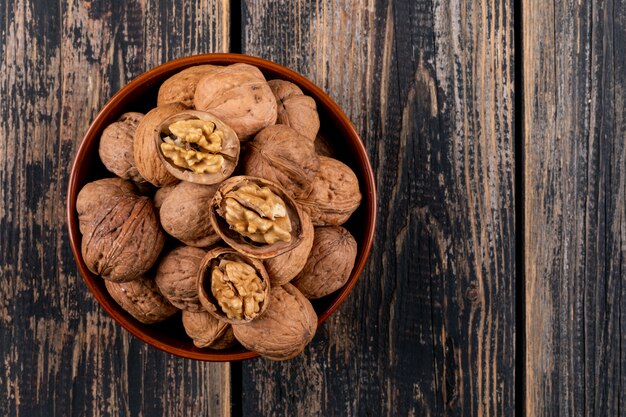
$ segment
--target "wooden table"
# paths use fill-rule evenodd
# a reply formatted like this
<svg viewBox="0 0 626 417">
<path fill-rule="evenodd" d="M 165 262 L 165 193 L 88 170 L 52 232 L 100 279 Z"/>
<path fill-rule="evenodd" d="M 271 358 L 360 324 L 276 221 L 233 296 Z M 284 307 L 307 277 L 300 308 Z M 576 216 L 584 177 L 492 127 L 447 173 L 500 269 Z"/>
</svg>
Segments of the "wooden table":
<svg viewBox="0 0 626 417">
<path fill-rule="evenodd" d="M 263 1 L 193 0 L 61 1 L 15 0 L 0 5 L 0 348 L 0 415 L 15 416 L 470 416 L 626 416 L 626 0 L 445 0 Z M 321 86 L 345 109 L 362 136 L 374 167 L 380 199 L 376 241 L 366 270 L 346 303 L 321 329 L 306 354 L 284 364 L 254 359 L 242 364 L 208 364 L 179 359 L 150 348 L 129 335 L 101 310 L 78 274 L 68 243 L 64 203 L 69 167 L 83 133 L 99 109 L 117 90 L 141 72 L 179 56 L 218 51 L 234 51 L 268 58 L 300 72 Z"/>
</svg>

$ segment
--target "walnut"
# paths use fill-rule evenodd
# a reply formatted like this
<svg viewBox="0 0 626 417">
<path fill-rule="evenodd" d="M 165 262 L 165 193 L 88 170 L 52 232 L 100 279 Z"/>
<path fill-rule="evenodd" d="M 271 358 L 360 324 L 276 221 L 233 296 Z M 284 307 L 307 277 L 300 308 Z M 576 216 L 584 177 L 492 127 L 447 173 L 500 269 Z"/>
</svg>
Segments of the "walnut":
<svg viewBox="0 0 626 417">
<path fill-rule="evenodd" d="M 284 285 L 293 279 L 302 269 L 306 263 L 310 251 L 313 244 L 314 232 L 314 228 L 309 216 L 302 211 L 303 238 L 302 241 L 296 248 L 275 257 L 265 260 L 264 264 L 270 278 L 271 286 L 277 286 Z"/>
<path fill-rule="evenodd" d="M 357 253 L 357 244 L 354 238 L 345 228 L 338 226 L 316 227 L 313 245 L 306 264 L 300 273 L 292 282 L 308 299 L 316 299 L 328 295 L 342 287 L 347 281 L 354 266 Z"/>
<path fill-rule="evenodd" d="M 355 210 L 359 207 L 362 196 L 360 192 L 358 179 L 352 170 L 346 165 L 336 159 L 320 156 L 320 171 L 313 181 L 313 185 L 309 195 L 296 199 L 302 208 L 310 214 L 314 225 L 318 226 L 329 225 L 340 225 L 346 222 Z"/>
<path fill-rule="evenodd" d="M 137 320 L 143 323 L 148 324 L 156 323 L 164 320 L 175 314 L 178 310 L 167 301 L 160 293 L 155 281 L 150 277 L 142 275 L 134 281 L 118 283 L 109 281 L 105 281 L 106 288 L 113 299 L 126 311 Z"/>
<path fill-rule="evenodd" d="M 288 251 L 298 246 L 303 238 L 302 213 L 293 200 L 280 187 L 264 179 L 244 176 L 232 177 L 221 184 L 210 203 L 210 219 L 214 229 L 217 233 L 227 244 L 245 255 L 260 259 L 267 259 Z"/>
<path fill-rule="evenodd" d="M 239 323 L 252 321 L 261 315 L 267 307 L 269 302 L 268 297 L 270 285 L 268 276 L 262 263 L 255 259 L 244 256 L 229 248 L 215 248 L 207 253 L 202 262 L 198 275 L 198 292 L 200 301 L 205 309 L 215 317 L 228 323 Z"/>
<path fill-rule="evenodd" d="M 311 97 L 304 95 L 301 89 L 296 85 L 290 82 L 283 80 L 271 80 L 268 83 L 273 92 L 277 102 L 277 124 L 283 124 L 291 127 L 299 133 L 314 142 L 320 126 L 320 121 L 315 100 Z"/>
<path fill-rule="evenodd" d="M 160 222 L 166 232 L 187 245 L 198 247 L 207 247 L 217 242 L 220 238 L 213 228 L 209 218 L 209 208 L 210 202 L 218 187 L 217 185 L 207 185 L 195 184 L 183 181 L 175 186 L 167 195 L 161 204 L 160 212 Z"/>
<path fill-rule="evenodd" d="M 87 184 L 80 192 L 77 199 L 77 210 L 83 235 L 81 248 L 85 263 L 92 272 L 112 281 L 130 281 L 149 270 L 155 262 L 164 244 L 165 238 L 160 228 L 155 211 L 149 198 L 136 195 L 131 191 L 134 187 L 115 181 L 104 179 Z"/>
<path fill-rule="evenodd" d="M 187 335 L 192 338 L 194 345 L 199 348 L 226 349 L 233 346 L 236 342 L 231 325 L 217 319 L 205 311 L 199 312 L 182 311 L 182 322 Z"/>
<path fill-rule="evenodd" d="M 265 127 L 275 123 L 277 116 L 277 105 L 273 94 L 263 75 L 259 69 L 248 64 L 238 63 L 217 69 L 205 75 L 198 83 L 195 91 L 194 102 L 196 109 L 209 112 L 225 122 L 236 132 L 240 140 L 245 141 Z"/>
<path fill-rule="evenodd" d="M 160 188 L 158 188 L 153 197 L 153 202 L 155 209 L 159 210 L 167 197 L 174 189 L 177 186 L 175 185 L 171 186 L 167 186 Z"/>
<path fill-rule="evenodd" d="M 157 101 L 157 106 L 179 102 L 190 108 L 193 107 L 193 103 L 194 93 L 199 80 L 207 74 L 220 67 L 212 65 L 200 65 L 187 68 L 172 76 L 163 83 L 159 89 Z"/>
<path fill-rule="evenodd" d="M 206 252 L 198 248 L 186 246 L 182 246 L 174 249 L 165 255 L 159 263 L 156 273 L 155 281 L 160 290 L 161 294 L 166 297 L 171 304 L 182 310 L 193 312 L 205 311 L 198 298 L 197 285 L 197 276 L 201 262 Z"/>
<path fill-rule="evenodd" d="M 179 103 L 174 103 L 158 107 L 153 109 L 146 114 L 139 124 L 135 132 L 134 151 L 134 156 L 135 164 L 141 176 L 149 182 L 158 187 L 176 184 L 180 180 L 170 173 L 167 169 L 160 156 L 160 152 L 158 145 L 161 139 L 159 129 L 164 120 L 186 109 L 185 106 Z"/>
<path fill-rule="evenodd" d="M 99 151 L 100 159 L 108 170 L 121 178 L 141 183 L 145 182 L 144 178 L 140 175 L 135 165 L 133 150 L 134 137 L 136 129 L 144 114 L 134 112 L 124 113 L 116 122 L 115 122 L 106 127 L 102 133 L 99 145 Z"/>
<path fill-rule="evenodd" d="M 272 360 L 286 360 L 294 357 L 303 351 L 306 345 L 310 343 L 315 334 L 317 326 L 317 316 L 310 302 L 291 284 L 287 284 L 281 287 L 275 287 L 271 289 L 269 307 L 262 316 L 253 321 L 243 324 L 233 324 L 233 331 L 236 338 L 244 347 Z"/>
</svg>

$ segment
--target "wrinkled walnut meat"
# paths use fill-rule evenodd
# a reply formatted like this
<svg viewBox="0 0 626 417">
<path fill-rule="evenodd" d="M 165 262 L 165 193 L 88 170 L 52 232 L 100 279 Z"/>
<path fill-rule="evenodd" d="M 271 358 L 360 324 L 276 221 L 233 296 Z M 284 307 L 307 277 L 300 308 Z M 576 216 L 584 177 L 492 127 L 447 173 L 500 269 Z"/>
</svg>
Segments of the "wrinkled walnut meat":
<svg viewBox="0 0 626 417">
<path fill-rule="evenodd" d="M 314 141 L 318 132 L 320 126 L 320 122 L 315 100 L 311 97 L 304 95 L 301 89 L 293 83 L 282 80 L 270 80 L 268 83 L 274 94 L 277 101 L 277 124 L 281 124 L 289 126 L 308 139 L 312 142 Z"/>
<path fill-rule="evenodd" d="M 175 314 L 178 310 L 173 306 L 161 295 L 157 286 L 152 278 L 147 276 L 142 276 L 132 282 L 118 283 L 109 281 L 105 281 L 105 285 L 112 298 L 126 311 L 139 321 L 146 324 L 156 323 L 164 320 Z"/>
<path fill-rule="evenodd" d="M 266 259 L 288 251 L 298 246 L 303 238 L 303 231 L 301 213 L 292 199 L 277 185 L 259 178 L 240 176 L 233 177 L 222 183 L 212 199 L 210 217 L 214 229 L 227 244 L 243 254 L 260 259 Z"/>
<path fill-rule="evenodd" d="M 218 119 L 207 113 L 190 110 L 176 114 L 162 122 L 159 128 L 160 134 L 158 138 L 159 155 L 165 167 L 173 176 L 186 181 L 203 184 L 215 184 L 230 176 L 236 167 L 239 155 L 239 141 L 234 131 Z"/>
<path fill-rule="evenodd" d="M 180 309 L 192 312 L 199 312 L 204 310 L 199 300 L 197 289 L 197 277 L 199 268 L 202 260 L 205 254 L 204 250 L 192 247 L 184 246 L 174 249 L 165 255 L 158 264 L 155 281 L 160 290 L 161 294 L 166 297 L 171 304 Z"/>
<path fill-rule="evenodd" d="M 210 314 L 203 311 L 195 313 L 188 311 L 182 311 L 182 322 L 186 333 L 192 339 L 195 346 L 199 348 L 225 349 L 233 346 L 236 342 L 231 325 L 215 318 Z"/>
<path fill-rule="evenodd" d="M 101 160 L 107 169 L 119 177 L 139 183 L 145 182 L 144 178 L 140 175 L 135 165 L 133 151 L 134 137 L 136 129 L 139 123 L 144 116 L 142 113 L 130 112 L 122 115 L 118 120 L 107 127 L 102 134 L 99 145 L 99 155 Z"/>
<path fill-rule="evenodd" d="M 231 249 L 217 248 L 208 252 L 203 259 L 198 275 L 198 292 L 200 301 L 206 310 L 217 318 L 228 323 L 239 323 L 252 321 L 262 314 L 268 305 L 269 279 L 262 263 L 255 259 L 246 257 Z"/>
</svg>

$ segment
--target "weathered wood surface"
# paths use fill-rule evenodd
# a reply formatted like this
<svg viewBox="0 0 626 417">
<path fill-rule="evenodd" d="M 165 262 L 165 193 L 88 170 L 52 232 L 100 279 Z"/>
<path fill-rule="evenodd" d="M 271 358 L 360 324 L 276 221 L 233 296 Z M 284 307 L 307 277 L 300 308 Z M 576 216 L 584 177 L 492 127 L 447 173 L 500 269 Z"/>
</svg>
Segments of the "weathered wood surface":
<svg viewBox="0 0 626 417">
<path fill-rule="evenodd" d="M 227 50 L 229 39 L 229 2 L 224 0 L 188 1 L 63 1 L 18 0 L 0 5 L 0 283 L 0 352 L 2 364 L 0 375 L 0 416 L 173 416 L 228 415 L 230 406 L 229 365 L 199 363 L 170 356 L 145 345 L 132 337 L 103 312 L 79 276 L 69 247 L 65 219 L 65 193 L 70 164 L 83 133 L 101 106 L 123 85 L 143 71 L 171 59 L 195 53 Z"/>
<path fill-rule="evenodd" d="M 528 416 L 626 416 L 626 49 L 626 1 L 561 1 L 523 0 L 523 108 L 525 193 L 526 353 L 524 358 L 526 365 L 526 411 Z"/>
<path fill-rule="evenodd" d="M 379 191 L 379 224 L 369 265 L 348 300 L 322 328 L 305 354 L 287 363 L 273 363 L 260 359 L 242 364 L 242 415 L 285 416 L 404 416 L 449 415 L 508 416 L 514 415 L 515 301 L 514 114 L 513 1 L 321 1 L 309 2 L 244 1 L 242 17 L 242 52 L 274 60 L 303 73 L 328 92 L 351 117 L 368 148 Z"/>
</svg>

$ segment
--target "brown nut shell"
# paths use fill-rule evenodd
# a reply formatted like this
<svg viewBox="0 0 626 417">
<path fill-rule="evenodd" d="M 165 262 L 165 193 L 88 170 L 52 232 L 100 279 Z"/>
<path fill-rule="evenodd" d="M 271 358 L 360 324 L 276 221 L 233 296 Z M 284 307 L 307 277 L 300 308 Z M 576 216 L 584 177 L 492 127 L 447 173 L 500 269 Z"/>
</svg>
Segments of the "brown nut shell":
<svg viewBox="0 0 626 417">
<path fill-rule="evenodd" d="M 235 169 L 239 159 L 240 147 L 240 142 L 236 134 L 233 129 L 215 116 L 207 112 L 192 110 L 186 110 L 172 115 L 161 122 L 157 128 L 160 134 L 154 137 L 155 143 L 155 147 L 158 151 L 158 156 L 166 170 L 173 176 L 181 180 L 201 184 L 215 184 L 219 183 L 230 176 Z M 160 146 L 163 141 L 161 135 L 167 132 L 168 127 L 174 123 L 187 120 L 200 120 L 213 123 L 216 129 L 223 133 L 221 149 L 214 154 L 223 156 L 223 162 L 219 170 L 214 173 L 198 173 L 194 172 L 189 169 L 182 168 L 176 165 L 170 160 L 164 156 Z"/>
<path fill-rule="evenodd" d="M 167 233 L 189 246 L 200 247 L 207 247 L 219 241 L 220 237 L 214 230 L 209 218 L 209 209 L 211 200 L 217 189 L 218 185 L 202 185 L 182 181 L 171 189 L 161 204 L 160 212 L 160 221 L 163 228 Z"/>
<path fill-rule="evenodd" d="M 163 83 L 159 89 L 157 101 L 157 106 L 179 102 L 190 108 L 193 107 L 193 100 L 196 87 L 200 79 L 207 74 L 220 67 L 212 65 L 198 65 L 183 70 L 169 78 Z"/>
<path fill-rule="evenodd" d="M 195 91 L 194 100 L 195 109 L 210 112 L 230 126 L 237 134 L 240 140 L 245 141 L 265 127 L 275 123 L 277 116 L 277 105 L 274 96 L 261 71 L 252 65 L 238 63 L 217 69 L 204 76 L 198 83 Z"/>
<path fill-rule="evenodd" d="M 206 252 L 198 248 L 186 246 L 182 246 L 174 249 L 165 255 L 159 263 L 156 272 L 155 281 L 162 295 L 166 297 L 169 302 L 176 307 L 185 311 L 196 312 L 205 311 L 198 298 L 197 283 L 197 277 L 199 268 L 202 260 Z"/>
<path fill-rule="evenodd" d="M 112 198 L 124 195 L 136 195 L 138 191 L 132 182 L 119 178 L 105 178 L 88 183 L 82 188 L 77 197 L 76 207 L 79 218 L 79 229 L 83 235 L 87 232 L 87 227 L 91 225 L 94 219 L 100 211 L 100 208 L 107 204 Z"/>
<path fill-rule="evenodd" d="M 292 282 L 308 299 L 316 299 L 328 295 L 342 287 L 347 281 L 354 266 L 357 253 L 357 244 L 353 236 L 345 228 L 338 226 L 316 227 L 313 245 L 306 264 L 300 273 Z"/>
<path fill-rule="evenodd" d="M 309 216 L 304 212 L 302 212 L 303 235 L 302 242 L 294 249 L 272 258 L 264 260 L 264 264 L 270 278 L 272 287 L 284 285 L 297 276 L 299 272 L 303 269 L 306 263 L 313 244 L 314 234 L 314 228 Z"/>
<path fill-rule="evenodd" d="M 298 86 L 290 82 L 283 80 L 271 80 L 268 83 L 274 94 L 277 101 L 277 119 L 276 123 L 286 125 L 291 127 L 299 133 L 313 142 L 315 139 L 320 127 L 320 121 L 315 100 L 311 97 L 304 95 Z"/>
<path fill-rule="evenodd" d="M 250 323 L 233 325 L 234 336 L 246 348 L 258 353 L 262 356 L 274 360 L 286 360 L 294 357 L 301 353 L 314 337 L 317 327 L 317 316 L 310 302 L 292 284 L 287 284 L 281 287 L 273 287 L 270 296 L 270 305 L 263 315 Z"/>
<path fill-rule="evenodd" d="M 157 187 L 161 187 L 177 183 L 179 179 L 170 173 L 166 168 L 161 159 L 157 143 L 160 138 L 160 128 L 163 121 L 187 108 L 182 103 L 172 103 L 157 107 L 148 112 L 141 121 L 138 126 L 135 133 L 134 148 L 134 156 L 135 164 L 140 174 L 143 178 Z"/>
<path fill-rule="evenodd" d="M 153 278 L 143 275 L 134 281 L 122 283 L 117 283 L 109 281 L 105 281 L 106 288 L 113 299 L 126 311 L 132 316 L 139 321 L 146 324 L 153 324 L 164 320 L 175 314 L 178 310 L 173 306 L 161 295 L 157 286 Z"/>
<path fill-rule="evenodd" d="M 284 125 L 273 125 L 262 130 L 248 146 L 243 163 L 245 174 L 267 179 L 280 185 L 296 199 L 308 195 L 311 191 L 313 181 L 320 169 L 320 161 L 316 153 L 312 142 L 288 126 Z"/>
<path fill-rule="evenodd" d="M 160 188 L 158 188 L 153 197 L 153 202 L 155 209 L 159 210 L 167 197 L 170 193 L 177 186 L 175 185 L 171 186 L 167 186 Z"/>
<path fill-rule="evenodd" d="M 304 237 L 304 230 L 302 218 L 302 212 L 295 202 L 281 187 L 265 179 L 247 176 L 238 176 L 230 178 L 222 183 L 210 202 L 210 221 L 215 231 L 230 247 L 243 254 L 252 258 L 263 259 L 271 258 L 296 248 L 302 241 Z M 282 241 L 277 241 L 271 244 L 253 242 L 232 229 L 225 219 L 219 214 L 222 210 L 225 196 L 231 192 L 250 184 L 268 188 L 285 203 L 286 211 L 291 223 L 291 238 L 290 242 Z"/>
<path fill-rule="evenodd" d="M 320 156 L 320 171 L 313 181 L 312 189 L 308 196 L 297 199 L 302 208 L 310 214 L 313 224 L 317 226 L 332 225 L 340 225 L 346 222 L 355 210 L 359 207 L 362 197 L 359 187 L 359 182 L 354 172 L 346 165 L 336 159 Z"/>
<path fill-rule="evenodd" d="M 95 204 L 84 203 L 88 199 L 80 190 L 77 207 L 83 234 L 81 249 L 85 263 L 92 272 L 112 281 L 130 281 L 149 270 L 157 259 L 164 244 L 165 238 L 157 219 L 156 213 L 149 198 L 127 193 L 109 196 L 107 200 L 103 201 L 104 196 L 99 196 Z M 101 182 L 94 187 L 86 186 L 87 197 L 95 188 L 104 188 Z"/>
<path fill-rule="evenodd" d="M 208 252 L 203 259 L 198 272 L 197 283 L 198 295 L 201 303 L 205 310 L 217 319 L 230 324 L 243 323 L 249 322 L 258 319 L 268 307 L 269 303 L 270 281 L 266 271 L 261 261 L 241 254 L 231 248 L 216 247 Z M 213 293 L 212 287 L 213 269 L 219 266 L 221 261 L 234 262 L 239 262 L 253 268 L 257 276 L 260 280 L 261 286 L 259 290 L 262 295 L 263 299 L 259 304 L 260 310 L 256 312 L 254 317 L 237 319 L 228 317 L 224 311 L 219 301 Z M 238 292 L 235 296 L 239 296 Z"/>
<path fill-rule="evenodd" d="M 182 315 L 182 322 L 187 335 L 192 339 L 195 346 L 199 348 L 211 348 L 217 350 L 231 348 L 236 342 L 231 325 L 217 319 L 210 314 L 204 311 L 198 312 L 192 312 L 183 310 Z"/>
<path fill-rule="evenodd" d="M 130 112 L 124 114 L 115 122 L 105 128 L 101 136 L 99 144 L 99 155 L 102 162 L 109 171 L 121 178 L 141 183 L 146 181 L 140 174 L 135 165 L 133 149 L 135 130 L 144 116 L 142 113 Z"/>
</svg>

